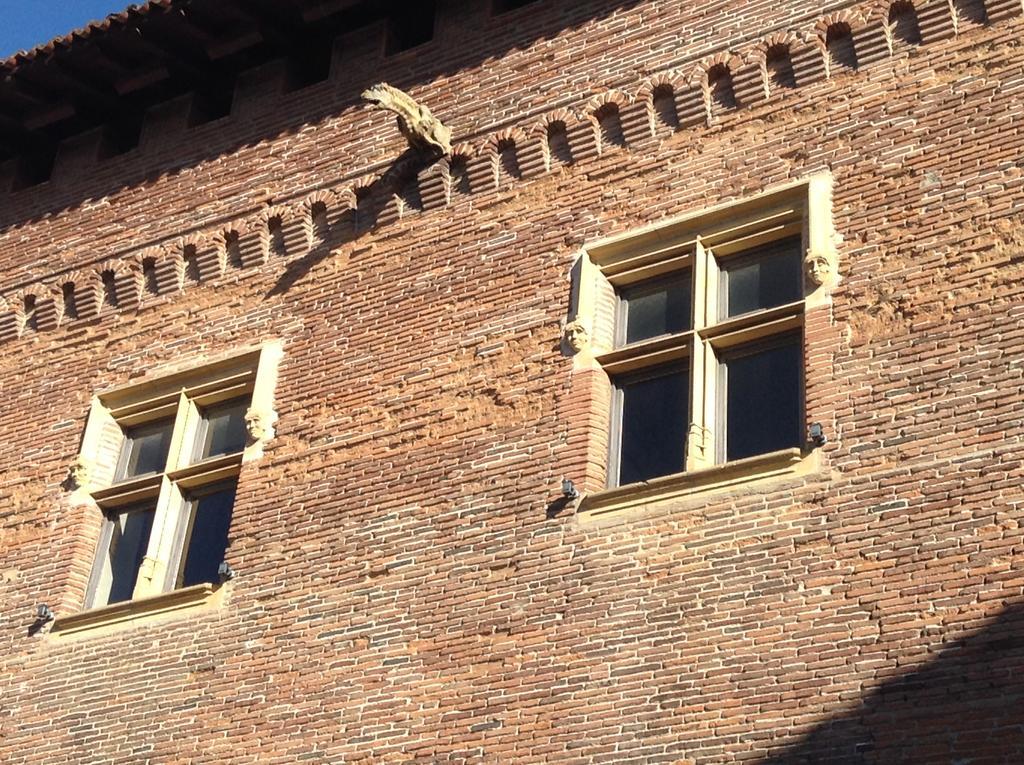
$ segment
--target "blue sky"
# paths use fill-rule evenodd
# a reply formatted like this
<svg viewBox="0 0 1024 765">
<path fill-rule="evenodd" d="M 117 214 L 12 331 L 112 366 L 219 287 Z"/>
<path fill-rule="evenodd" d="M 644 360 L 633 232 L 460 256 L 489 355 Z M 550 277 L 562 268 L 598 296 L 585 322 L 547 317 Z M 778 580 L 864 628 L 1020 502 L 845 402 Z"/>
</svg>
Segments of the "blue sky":
<svg viewBox="0 0 1024 765">
<path fill-rule="evenodd" d="M 0 59 L 6 58 L 17 51 L 29 49 L 39 44 L 83 26 L 90 21 L 100 19 L 114 12 L 119 11 L 140 0 L 0 0 Z"/>
</svg>

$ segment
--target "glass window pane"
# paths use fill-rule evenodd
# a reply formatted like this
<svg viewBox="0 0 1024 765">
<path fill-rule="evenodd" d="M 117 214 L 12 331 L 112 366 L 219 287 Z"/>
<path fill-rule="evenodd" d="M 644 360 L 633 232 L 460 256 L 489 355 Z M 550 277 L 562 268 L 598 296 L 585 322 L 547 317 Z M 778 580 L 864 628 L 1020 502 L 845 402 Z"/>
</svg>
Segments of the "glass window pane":
<svg viewBox="0 0 1024 765">
<path fill-rule="evenodd" d="M 726 373 L 726 459 L 733 460 L 800 445 L 801 347 L 799 336 L 782 344 L 729 358 L 725 361 Z"/>
<path fill-rule="evenodd" d="M 625 329 L 621 336 L 626 344 L 691 329 L 691 279 L 688 271 L 681 271 L 669 276 L 627 287 L 620 290 L 621 314 Z"/>
<path fill-rule="evenodd" d="M 726 318 L 799 300 L 802 295 L 802 271 L 801 238 L 795 237 L 768 244 L 749 253 L 724 260 L 722 264 L 722 276 L 725 285 L 721 318 Z"/>
<path fill-rule="evenodd" d="M 197 457 L 203 458 L 235 453 L 245 448 L 246 434 L 244 417 L 248 402 L 236 400 L 207 408 L 203 412 L 204 421 L 202 442 Z"/>
<path fill-rule="evenodd" d="M 147 550 L 155 510 L 151 508 L 120 513 L 109 520 L 113 527 L 109 546 L 107 552 L 106 568 L 109 579 L 109 589 L 106 594 L 98 593 L 95 599 L 95 605 L 111 604 L 131 599 L 136 583 L 140 567 Z"/>
<path fill-rule="evenodd" d="M 165 469 L 174 421 L 169 419 L 126 429 L 120 469 L 118 475 L 120 479 L 160 472 Z"/>
<path fill-rule="evenodd" d="M 684 452 L 688 418 L 688 371 L 678 368 L 664 374 L 619 382 L 617 386 L 620 398 L 620 444 L 618 484 L 623 485 L 659 476 L 681 472 L 684 467 Z"/>
<path fill-rule="evenodd" d="M 191 502 L 193 515 L 192 527 L 184 557 L 180 586 L 185 587 L 205 582 L 218 583 L 218 568 L 224 559 L 235 493 L 235 488 L 231 487 L 226 489 L 201 496 Z"/>
</svg>

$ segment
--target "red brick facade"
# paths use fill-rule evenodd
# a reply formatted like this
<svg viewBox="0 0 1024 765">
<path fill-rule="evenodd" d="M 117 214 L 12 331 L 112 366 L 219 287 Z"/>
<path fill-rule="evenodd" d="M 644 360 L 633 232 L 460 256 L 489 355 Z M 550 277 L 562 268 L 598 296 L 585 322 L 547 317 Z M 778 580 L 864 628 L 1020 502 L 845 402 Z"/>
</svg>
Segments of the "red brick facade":
<svg viewBox="0 0 1024 765">
<path fill-rule="evenodd" d="M 1024 237 L 1018 229 L 1024 203 L 1024 62 L 1021 0 L 897 3 L 685 3 L 546 0 L 494 17 L 486 2 L 442 1 L 432 42 L 385 58 L 378 28 L 356 30 L 337 48 L 330 80 L 282 95 L 278 64 L 242 75 L 230 117 L 187 129 L 187 99 L 149 111 L 138 149 L 97 163 L 95 133 L 62 143 L 50 181 L 2 196 L 0 239 L 0 759 L 5 763 L 735 763 L 1024 763 L 1024 467 Z M 561 477 L 577 477 L 591 493 L 605 453 L 606 384 L 577 369 L 561 343 L 575 259 L 588 243 L 828 171 L 842 283 L 805 321 L 806 417 L 829 433 L 817 471 L 754 489 L 698 497 L 595 523 L 557 502 Z M 70 501 L 65 482 L 95 393 L 204 363 L 272 338 L 282 341 L 275 435 L 241 473 L 227 557 L 237 573 L 219 607 L 90 635 L 31 631 L 36 603 L 48 603 L 59 617 L 81 611 L 99 523 L 96 507 Z M 406 89 L 454 131 L 455 154 L 408 178 L 388 168 L 406 147 L 390 116 L 359 104 L 358 92 L 380 79 Z M 566 145 L 548 141 L 549 123 L 565 123 Z"/>
</svg>

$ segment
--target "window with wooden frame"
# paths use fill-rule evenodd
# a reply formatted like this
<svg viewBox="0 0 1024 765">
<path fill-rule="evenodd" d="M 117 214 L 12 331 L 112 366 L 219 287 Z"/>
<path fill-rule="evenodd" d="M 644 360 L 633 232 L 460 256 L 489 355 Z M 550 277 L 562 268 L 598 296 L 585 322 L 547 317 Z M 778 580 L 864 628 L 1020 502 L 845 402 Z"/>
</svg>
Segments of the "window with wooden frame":
<svg viewBox="0 0 1024 765">
<path fill-rule="evenodd" d="M 652 483 L 664 478 L 747 462 L 798 462 L 805 449 L 803 324 L 806 308 L 824 297 L 818 285 L 805 280 L 805 255 L 832 250 L 829 179 L 823 175 L 741 203 L 725 205 L 637 233 L 588 246 L 584 259 L 576 314 L 593 327 L 591 346 L 579 363 L 591 363 L 607 375 L 610 391 L 608 455 L 605 483 L 609 490 Z"/>
<path fill-rule="evenodd" d="M 82 446 L 82 463 L 89 466 L 88 479 L 79 490 L 91 497 L 102 517 L 95 555 L 84 603 L 86 609 L 97 609 L 174 592 L 195 591 L 198 597 L 218 587 L 228 570 L 222 568 L 229 554 L 231 521 L 238 478 L 243 461 L 257 455 L 272 426 L 272 391 L 279 348 L 272 346 L 130 387 L 100 394 L 94 399 Z"/>
</svg>

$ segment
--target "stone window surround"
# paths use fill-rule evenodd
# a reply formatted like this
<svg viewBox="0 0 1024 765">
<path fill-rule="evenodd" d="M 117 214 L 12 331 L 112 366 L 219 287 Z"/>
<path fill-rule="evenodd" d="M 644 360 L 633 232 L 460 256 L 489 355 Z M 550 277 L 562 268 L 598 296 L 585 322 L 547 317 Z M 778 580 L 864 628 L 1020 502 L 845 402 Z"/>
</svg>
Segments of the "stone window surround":
<svg viewBox="0 0 1024 765">
<path fill-rule="evenodd" d="M 128 601 L 90 608 L 55 620 L 50 633 L 55 636 L 102 633 L 122 625 L 152 620 L 199 607 L 211 607 L 223 602 L 225 586 L 208 584 L 166 590 L 168 563 L 176 557 L 176 528 L 184 490 L 237 478 L 242 465 L 262 457 L 264 444 L 273 436 L 274 414 L 273 399 L 283 344 L 271 340 L 256 348 L 245 349 L 207 364 L 200 363 L 138 384 L 107 390 L 93 397 L 79 455 L 71 469 L 71 500 L 91 506 L 98 514 L 148 498 L 156 502 L 154 526 L 132 598 Z M 114 482 L 125 427 L 170 414 L 176 417 L 166 472 Z M 247 439 L 243 452 L 189 463 L 201 416 L 197 407 L 248 395 L 250 401 L 245 420 Z M 87 606 L 91 588 L 81 601 Z"/>
<path fill-rule="evenodd" d="M 826 172 L 774 187 L 756 195 L 721 204 L 586 245 L 573 267 L 573 299 L 566 331 L 566 351 L 573 354 L 573 374 L 593 372 L 597 379 L 589 425 L 590 456 L 580 483 L 585 490 L 576 507 L 582 521 L 647 510 L 681 498 L 753 484 L 755 488 L 768 481 L 819 472 L 821 451 L 807 447 L 787 449 L 731 462 L 721 462 L 714 443 L 718 408 L 716 349 L 769 336 L 785 329 L 800 332 L 810 311 L 831 306 L 831 292 L 838 282 L 836 243 L 831 214 L 832 177 Z M 716 323 L 695 322 L 695 339 L 688 349 L 669 338 L 648 342 L 649 353 L 624 352 L 615 346 L 616 287 L 676 269 L 685 261 L 691 267 L 695 315 L 714 309 L 703 302 L 718 291 L 714 260 L 706 251 L 726 254 L 799 232 L 803 235 L 805 294 L 803 301 Z M 611 375 L 676 358 L 690 358 L 692 411 L 688 431 L 685 471 L 635 484 L 606 488 L 611 407 Z"/>
</svg>

